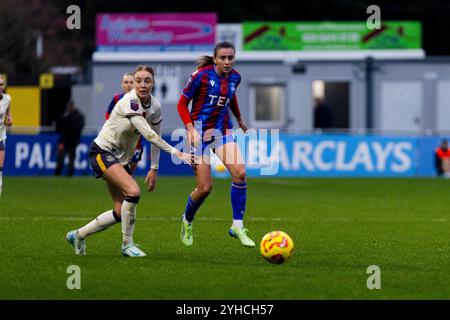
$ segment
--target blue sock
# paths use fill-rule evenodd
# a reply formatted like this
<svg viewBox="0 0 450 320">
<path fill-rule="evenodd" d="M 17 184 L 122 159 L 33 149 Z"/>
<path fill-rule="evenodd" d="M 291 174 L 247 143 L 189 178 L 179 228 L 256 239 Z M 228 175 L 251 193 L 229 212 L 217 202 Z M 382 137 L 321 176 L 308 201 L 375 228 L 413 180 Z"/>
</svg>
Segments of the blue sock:
<svg viewBox="0 0 450 320">
<path fill-rule="evenodd" d="M 231 201 L 233 212 L 233 219 L 236 220 L 243 220 L 244 212 L 245 214 L 246 204 L 246 200 L 247 184 L 246 182 L 240 183 L 238 183 L 232 182 L 231 187 Z"/>
<path fill-rule="evenodd" d="M 188 198 L 188 199 L 184 215 L 186 220 L 191 223 L 194 219 L 195 215 L 197 211 L 204 201 L 204 199 L 198 200 L 200 201 L 194 202 L 194 201 L 190 195 Z"/>
</svg>

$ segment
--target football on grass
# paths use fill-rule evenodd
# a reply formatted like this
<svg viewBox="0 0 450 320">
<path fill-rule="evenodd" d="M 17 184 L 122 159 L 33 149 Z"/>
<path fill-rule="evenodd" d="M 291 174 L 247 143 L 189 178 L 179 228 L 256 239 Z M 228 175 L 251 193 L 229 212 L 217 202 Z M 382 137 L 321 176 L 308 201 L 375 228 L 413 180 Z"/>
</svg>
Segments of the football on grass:
<svg viewBox="0 0 450 320">
<path fill-rule="evenodd" d="M 262 239 L 260 245 L 260 251 L 263 257 L 270 262 L 276 264 L 280 264 L 286 261 L 292 256 L 294 248 L 294 243 L 290 236 L 286 233 L 282 231 L 273 231 L 266 234 Z"/>
</svg>

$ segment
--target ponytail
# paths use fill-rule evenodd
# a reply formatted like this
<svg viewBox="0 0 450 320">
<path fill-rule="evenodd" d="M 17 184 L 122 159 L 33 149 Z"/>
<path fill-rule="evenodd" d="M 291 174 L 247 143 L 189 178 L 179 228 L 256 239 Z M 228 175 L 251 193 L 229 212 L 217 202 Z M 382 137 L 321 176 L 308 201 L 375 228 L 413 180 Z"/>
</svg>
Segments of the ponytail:
<svg viewBox="0 0 450 320">
<path fill-rule="evenodd" d="M 205 67 L 209 65 L 213 65 L 214 63 L 213 57 L 212 56 L 202 55 L 197 62 L 197 69 L 199 69 Z"/>
</svg>

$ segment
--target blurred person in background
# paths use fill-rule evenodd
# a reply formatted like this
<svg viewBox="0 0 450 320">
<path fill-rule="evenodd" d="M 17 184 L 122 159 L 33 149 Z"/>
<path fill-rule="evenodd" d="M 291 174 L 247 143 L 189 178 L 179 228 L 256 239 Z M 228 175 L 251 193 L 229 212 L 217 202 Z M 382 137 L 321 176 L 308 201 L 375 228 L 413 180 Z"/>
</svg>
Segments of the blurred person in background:
<svg viewBox="0 0 450 320">
<path fill-rule="evenodd" d="M 122 92 L 114 95 L 113 98 L 108 106 L 105 116 L 105 119 L 108 120 L 112 111 L 119 100 L 127 93 L 131 91 L 134 87 L 134 76 L 132 72 L 126 72 L 128 73 L 124 73 L 121 80 L 121 84 Z"/>
<path fill-rule="evenodd" d="M 6 132 L 6 128 L 12 126 L 12 118 L 10 110 L 11 98 L 8 94 L 5 93 L 5 89 L 6 85 L 5 81 L 0 74 L 0 197 L 2 193 L 2 186 L 3 168 L 5 156 L 5 148 Z"/>
<path fill-rule="evenodd" d="M 105 119 L 108 120 L 112 111 L 119 100 L 127 93 L 131 91 L 134 87 L 134 76 L 132 72 L 124 73 L 121 80 L 121 87 L 123 91 L 122 93 L 118 93 L 114 95 L 108 107 L 105 115 Z M 135 153 L 130 163 L 132 174 L 136 169 L 139 161 L 141 160 L 143 152 L 142 138 L 141 136 L 136 147 Z M 152 144 L 152 152 L 159 154 L 159 149 Z M 159 128 L 153 129 L 160 135 Z M 152 167 L 157 170 L 157 164 Z M 157 126 L 159 124 L 152 124 Z M 157 157 L 155 155 L 154 159 Z"/>
<path fill-rule="evenodd" d="M 69 101 L 66 110 L 61 119 L 57 123 L 57 130 L 60 134 L 60 135 L 57 147 L 57 162 L 54 174 L 57 176 L 61 175 L 66 155 L 70 156 L 68 165 L 67 176 L 73 176 L 74 172 L 74 164 L 76 153 L 76 148 L 80 142 L 82 129 L 84 128 L 85 122 L 84 116 L 75 106 L 74 101 Z"/>
<path fill-rule="evenodd" d="M 443 176 L 446 178 L 450 178 L 450 151 L 448 145 L 448 140 L 444 139 L 441 143 L 439 147 L 436 148 L 435 153 L 435 164 L 437 173 L 439 176 Z"/>
<path fill-rule="evenodd" d="M 323 102 L 325 101 L 321 98 L 316 98 L 318 97 L 314 98 L 315 102 L 314 113 L 314 128 L 319 129 L 327 129 L 332 128 L 332 124 L 333 118 L 332 111 L 330 107 Z"/>
</svg>

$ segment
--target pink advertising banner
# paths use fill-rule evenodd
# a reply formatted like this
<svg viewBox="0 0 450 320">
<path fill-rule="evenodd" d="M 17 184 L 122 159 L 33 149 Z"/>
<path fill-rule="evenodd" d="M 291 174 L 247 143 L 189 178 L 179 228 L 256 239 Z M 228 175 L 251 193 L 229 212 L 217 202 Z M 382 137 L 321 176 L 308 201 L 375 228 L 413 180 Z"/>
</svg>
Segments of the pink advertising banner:
<svg viewBox="0 0 450 320">
<path fill-rule="evenodd" d="M 96 38 L 97 50 L 102 51 L 140 51 L 144 50 L 165 51 L 185 51 L 208 50 L 214 47 L 217 18 L 217 13 L 170 13 L 140 14 L 136 13 L 110 14 L 105 13 L 96 15 Z"/>
</svg>

